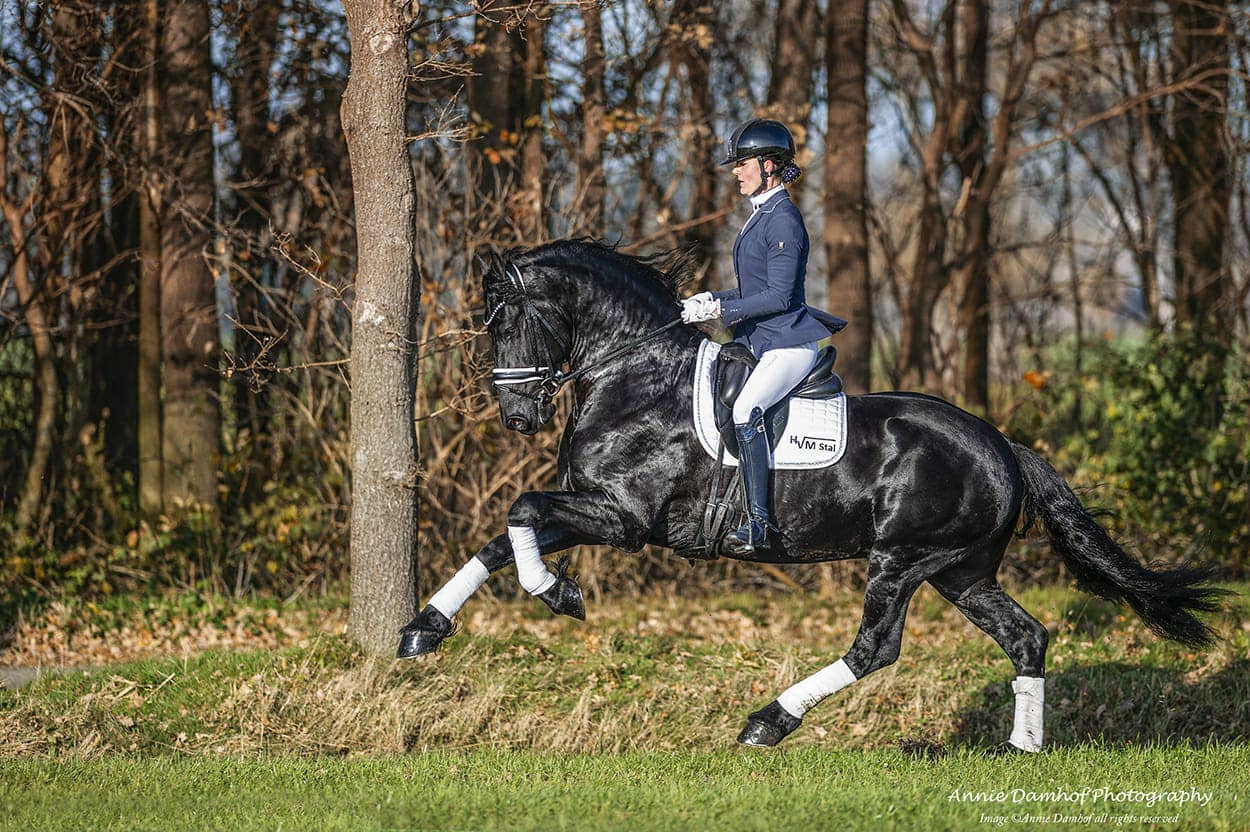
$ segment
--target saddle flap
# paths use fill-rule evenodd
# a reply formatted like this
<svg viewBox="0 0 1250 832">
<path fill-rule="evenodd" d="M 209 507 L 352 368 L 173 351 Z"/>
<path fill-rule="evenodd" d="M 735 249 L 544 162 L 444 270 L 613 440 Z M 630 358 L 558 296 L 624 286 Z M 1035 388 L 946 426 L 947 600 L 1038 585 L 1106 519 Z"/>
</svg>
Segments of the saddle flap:
<svg viewBox="0 0 1250 832">
<path fill-rule="evenodd" d="M 716 426 L 725 449 L 734 456 L 738 456 L 738 443 L 732 416 L 733 405 L 749 375 L 758 362 L 749 349 L 736 341 L 721 347 L 717 356 L 713 378 L 713 396 Z M 788 416 L 788 397 L 765 412 L 766 431 L 771 447 L 774 451 L 784 432 Z"/>
</svg>

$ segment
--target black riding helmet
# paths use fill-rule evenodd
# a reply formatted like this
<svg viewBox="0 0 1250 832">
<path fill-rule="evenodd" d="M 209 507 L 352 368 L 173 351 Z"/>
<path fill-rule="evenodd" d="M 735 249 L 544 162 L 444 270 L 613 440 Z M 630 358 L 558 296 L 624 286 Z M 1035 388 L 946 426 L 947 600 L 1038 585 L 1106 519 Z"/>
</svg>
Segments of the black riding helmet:
<svg viewBox="0 0 1250 832">
<path fill-rule="evenodd" d="M 794 141 L 790 132 L 781 122 L 765 119 L 752 119 L 740 125 L 726 142 L 726 155 L 720 165 L 725 166 L 735 164 L 744 159 L 761 156 L 783 162 L 793 159 L 796 151 Z"/>
<path fill-rule="evenodd" d="M 765 159 L 773 160 L 779 169 L 774 171 L 775 176 L 782 164 L 792 161 L 796 151 L 793 138 L 789 130 L 781 122 L 767 119 L 752 119 L 739 126 L 726 142 L 725 156 L 719 166 L 735 165 L 744 159 L 757 158 L 761 176 L 761 184 L 755 193 L 761 193 L 769 176 L 762 165 Z"/>
</svg>

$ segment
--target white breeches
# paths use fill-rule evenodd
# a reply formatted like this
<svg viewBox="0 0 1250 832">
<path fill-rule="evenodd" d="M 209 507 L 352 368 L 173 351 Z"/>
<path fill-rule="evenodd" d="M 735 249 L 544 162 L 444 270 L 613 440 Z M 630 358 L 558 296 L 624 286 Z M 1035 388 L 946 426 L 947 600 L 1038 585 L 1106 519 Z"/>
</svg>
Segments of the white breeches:
<svg viewBox="0 0 1250 832">
<path fill-rule="evenodd" d="M 748 423 L 753 409 L 758 408 L 765 410 L 780 401 L 802 380 L 815 364 L 818 353 L 818 341 L 813 341 L 798 346 L 766 350 L 744 384 L 733 406 L 733 422 L 740 426 Z"/>
</svg>

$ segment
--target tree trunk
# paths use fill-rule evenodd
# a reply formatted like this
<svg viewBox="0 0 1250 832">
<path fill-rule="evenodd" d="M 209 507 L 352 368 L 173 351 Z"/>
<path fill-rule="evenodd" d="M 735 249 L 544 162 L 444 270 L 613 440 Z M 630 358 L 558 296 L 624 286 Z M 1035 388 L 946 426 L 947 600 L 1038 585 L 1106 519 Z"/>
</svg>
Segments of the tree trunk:
<svg viewBox="0 0 1250 832">
<path fill-rule="evenodd" d="M 599 237 L 603 232 L 603 217 L 606 188 L 603 164 L 603 125 L 606 114 L 605 91 L 605 72 L 606 64 L 602 28 L 602 10 L 598 4 L 582 7 L 585 48 L 583 63 L 583 100 L 582 139 L 578 164 L 578 193 L 582 225 L 589 234 Z"/>
<path fill-rule="evenodd" d="M 794 135 L 799 163 L 805 163 L 813 95 L 813 79 L 817 58 L 819 15 L 818 4 L 807 0 L 780 0 L 777 11 L 770 80 L 767 96 L 768 104 L 767 115 L 785 123 Z M 805 180 L 801 179 L 788 187 L 797 204 L 799 193 Z M 854 10 L 839 5 L 837 17 L 854 15 Z"/>
<path fill-rule="evenodd" d="M 693 177 L 693 192 L 690 199 L 689 219 L 695 220 L 712 215 L 717 207 L 717 180 L 726 175 L 716 167 L 717 140 L 712 127 L 719 108 L 713 94 L 711 68 L 712 43 L 691 34 L 706 31 L 711 38 L 719 31 L 713 6 L 696 0 L 680 0 L 675 4 L 670 30 L 683 34 L 675 43 L 674 59 L 685 67 L 687 90 L 686 119 L 691 129 L 689 156 L 693 161 L 690 172 Z M 713 250 L 716 234 L 716 223 L 702 222 L 690 227 L 686 234 L 697 245 L 700 258 L 706 258 L 707 267 L 697 289 L 717 288 L 717 264 L 720 259 Z"/>
<path fill-rule="evenodd" d="M 546 156 L 543 145 L 544 129 L 542 109 L 544 103 L 546 66 L 545 57 L 545 35 L 547 28 L 541 17 L 536 16 L 526 23 L 524 78 L 524 97 L 521 103 L 520 121 L 522 130 L 521 149 L 521 181 L 518 223 L 527 244 L 536 245 L 542 242 L 545 236 L 543 193 L 546 177 Z"/>
<path fill-rule="evenodd" d="M 986 164 L 986 115 L 985 110 L 989 9 L 987 0 L 968 0 L 963 9 L 963 73 L 960 94 L 963 99 L 963 121 L 959 131 L 958 144 L 954 151 L 967 197 L 962 219 L 963 235 L 958 279 L 963 289 L 959 312 L 961 329 L 964 335 L 963 394 L 965 407 L 980 415 L 987 415 L 989 410 L 989 379 L 990 295 L 989 289 L 990 201 L 992 194 L 984 191 Z"/>
<path fill-rule="evenodd" d="M 114 94 L 120 103 L 99 102 L 103 135 L 119 152 L 107 153 L 96 174 L 97 189 L 103 180 L 111 184 L 106 229 L 102 232 L 99 259 L 108 264 L 101 278 L 101 299 L 94 313 L 102 329 L 90 345 L 91 403 L 88 418 L 104 423 L 105 461 L 115 489 L 121 490 L 121 482 L 136 483 L 138 470 L 138 331 L 137 327 L 139 264 L 136 257 L 139 246 L 139 203 L 136 173 L 144 168 L 135 122 L 142 113 L 146 40 L 143 1 L 121 0 L 112 8 L 113 24 L 108 46 L 120 67 L 115 72 Z"/>
<path fill-rule="evenodd" d="M 180 500 L 211 508 L 216 506 L 216 476 L 220 454 L 220 424 L 218 386 L 218 325 L 213 275 L 205 258 L 210 248 L 214 197 L 213 152 L 210 116 L 212 109 L 208 6 L 205 0 L 171 0 L 162 7 L 161 55 L 162 119 L 164 188 L 161 223 L 161 313 L 164 396 L 162 444 L 163 505 L 167 511 Z"/>
<path fill-rule="evenodd" d="M 160 187 L 156 169 L 160 154 L 159 88 L 156 67 L 159 51 L 158 0 L 143 0 L 144 50 L 141 111 L 137 124 L 137 140 L 143 162 L 137 183 L 139 207 L 139 357 L 137 381 L 138 404 L 139 503 L 141 514 L 151 521 L 159 516 L 162 506 L 163 486 L 161 435 L 161 282 Z"/>
<path fill-rule="evenodd" d="M 812 80 L 817 57 L 817 38 L 813 37 L 818 25 L 818 4 L 801 0 L 780 0 L 777 11 L 770 80 L 767 96 L 771 116 L 785 122 L 796 134 L 796 144 L 806 144 L 805 136 L 812 100 Z M 839 4 L 836 14 L 830 15 L 830 21 L 843 23 L 849 28 L 854 26 L 852 19 L 858 14 L 859 0 L 849 8 Z"/>
<path fill-rule="evenodd" d="M 405 138 L 405 97 L 408 71 L 407 20 L 401 6 L 387 0 L 344 0 L 351 40 L 351 69 L 342 105 L 342 120 L 351 163 L 357 236 L 357 264 L 351 356 L 351 449 L 352 469 L 350 626 L 355 639 L 370 653 L 386 653 L 395 649 L 397 630 L 415 614 L 417 563 L 417 470 L 414 404 L 416 377 L 416 323 L 419 312 L 419 282 L 415 264 L 415 185 Z M 406 14 L 416 15 L 415 3 Z"/>
<path fill-rule="evenodd" d="M 1200 332 L 1227 343 L 1232 335 L 1224 252 L 1228 224 L 1231 182 L 1225 125 L 1228 100 L 1229 46 L 1232 27 L 1226 0 L 1176 0 L 1172 3 L 1173 31 L 1172 59 L 1177 82 L 1192 81 L 1192 86 L 1173 96 L 1172 129 L 1167 156 L 1172 183 L 1175 224 L 1175 260 L 1176 305 L 1178 320 L 1192 322 Z"/>
<path fill-rule="evenodd" d="M 12 265 L 11 274 L 19 302 L 26 311 L 26 321 L 31 334 L 35 363 L 35 387 L 38 403 L 34 424 L 34 439 L 31 459 L 15 516 L 15 524 L 19 540 L 25 537 L 35 519 L 43 493 L 43 483 L 48 473 L 52 446 L 56 437 L 56 418 L 61 396 L 55 364 L 55 355 L 48 323 L 48 318 L 41 298 L 37 297 L 29 276 L 28 259 L 25 249 L 20 247 L 25 229 L 23 225 L 13 223 L 21 216 L 8 218 L 18 254 Z"/>
<path fill-rule="evenodd" d="M 864 393 L 871 389 L 871 355 L 873 328 L 873 311 L 868 256 L 866 162 L 867 158 L 868 112 L 866 97 L 868 0 L 854 0 L 828 13 L 826 21 L 827 113 L 825 166 L 824 237 L 828 267 L 828 307 L 850 320 L 850 325 L 839 337 L 839 371 L 851 393 Z"/>
<path fill-rule="evenodd" d="M 932 131 L 927 138 L 922 158 L 921 184 L 922 192 L 917 223 L 915 253 L 902 316 L 900 346 L 896 367 L 902 389 L 938 391 L 940 384 L 931 361 L 933 314 L 937 300 L 950 281 L 944 262 L 946 247 L 946 222 L 941 199 L 940 180 L 944 163 L 945 134 L 947 129 L 944 116 L 940 115 Z"/>
<path fill-rule="evenodd" d="M 13 201 L 7 192 L 9 178 L 7 125 L 0 124 L 0 204 L 9 230 L 14 256 L 9 272 L 31 336 L 35 367 L 35 389 L 38 405 L 34 421 L 34 435 L 30 461 L 14 519 L 17 540 L 25 539 L 35 519 L 43 493 L 43 484 L 48 472 L 52 446 L 56 437 L 56 418 L 61 396 L 55 361 L 55 351 L 49 327 L 49 317 L 42 298 L 38 296 L 30 274 L 27 236 L 30 231 L 25 220 L 30 209 L 33 192 L 20 204 Z"/>
<path fill-rule="evenodd" d="M 247 0 L 242 4 L 236 54 L 236 75 L 232 83 L 233 117 L 239 147 L 239 163 L 233 179 L 236 202 L 232 263 L 236 272 L 229 276 L 235 291 L 237 319 L 244 328 L 259 325 L 263 317 L 261 289 L 273 262 L 269 254 L 269 229 L 271 176 L 270 151 L 273 141 L 269 128 L 270 75 L 277 47 L 282 4 L 265 0 Z M 250 373 L 246 372 L 235 383 L 234 399 L 238 424 L 249 428 L 254 442 L 262 447 L 270 431 L 269 424 L 270 399 L 263 385 L 254 385 Z M 235 351 L 239 365 L 250 367 L 259 355 L 259 342 L 245 332 L 236 332 Z"/>
<path fill-rule="evenodd" d="M 517 148 L 521 132 L 520 103 L 525 97 L 523 67 L 525 48 L 519 26 L 510 31 L 502 24 L 479 14 L 475 19 L 475 45 L 478 50 L 473 61 L 474 78 L 470 79 L 468 101 L 481 138 L 468 144 L 468 165 L 473 186 L 468 193 L 489 204 L 505 197 L 510 173 L 516 166 Z M 487 216 L 470 205 L 468 216 Z"/>
</svg>

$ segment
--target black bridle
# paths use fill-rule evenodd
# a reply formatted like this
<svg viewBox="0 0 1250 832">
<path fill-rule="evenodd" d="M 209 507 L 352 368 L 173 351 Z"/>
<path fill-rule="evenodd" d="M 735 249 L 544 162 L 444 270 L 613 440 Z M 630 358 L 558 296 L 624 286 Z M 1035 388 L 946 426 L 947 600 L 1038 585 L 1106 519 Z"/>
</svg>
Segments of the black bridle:
<svg viewBox="0 0 1250 832">
<path fill-rule="evenodd" d="M 600 368 L 681 323 L 680 317 L 611 351 L 603 357 L 572 372 L 564 372 L 563 367 L 571 355 L 570 341 L 557 328 L 552 325 L 531 300 L 520 267 L 510 263 L 511 273 L 505 272 L 519 295 L 525 322 L 523 326 L 524 336 L 530 343 L 531 355 L 545 354 L 548 363 L 543 366 L 497 368 L 492 371 L 493 384 L 499 389 L 530 400 L 540 408 L 549 408 L 562 387 L 595 369 Z M 486 313 L 484 324 L 488 327 L 509 300 L 505 297 Z M 512 385 L 532 384 L 539 383 L 534 392 L 512 389 Z"/>
</svg>

